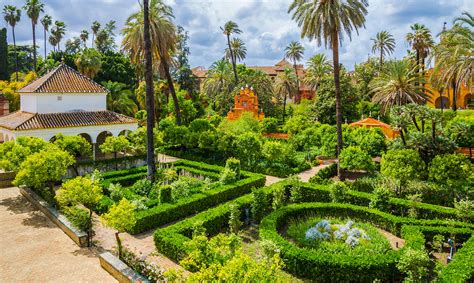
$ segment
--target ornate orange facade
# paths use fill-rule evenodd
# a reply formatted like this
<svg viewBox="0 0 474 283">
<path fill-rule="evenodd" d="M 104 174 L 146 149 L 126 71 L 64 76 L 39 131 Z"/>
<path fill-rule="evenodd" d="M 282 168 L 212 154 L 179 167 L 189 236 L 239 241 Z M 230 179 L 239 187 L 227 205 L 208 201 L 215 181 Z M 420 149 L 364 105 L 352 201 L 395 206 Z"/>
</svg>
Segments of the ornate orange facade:
<svg viewBox="0 0 474 283">
<path fill-rule="evenodd" d="M 451 87 L 441 90 L 442 94 L 440 96 L 440 90 L 437 89 L 428 83 L 424 86 L 431 91 L 428 94 L 428 98 L 427 105 L 431 106 L 431 107 L 448 109 L 453 107 L 454 102 L 456 102 L 456 107 L 459 109 L 474 109 L 474 96 L 472 92 L 472 87 L 463 82 L 460 85 L 460 87 L 457 92 L 458 93 L 456 99 L 454 99 L 453 92 L 453 88 Z M 433 72 L 433 68 L 426 71 L 426 76 L 429 83 L 429 79 Z"/>
<path fill-rule="evenodd" d="M 258 103 L 258 98 L 255 94 L 253 88 L 248 86 L 246 86 L 241 88 L 239 94 L 235 96 L 234 101 L 234 107 L 229 112 L 227 116 L 228 120 L 235 120 L 240 118 L 241 114 L 245 112 L 252 113 L 253 117 L 261 121 L 264 117 L 264 112 L 259 112 Z"/>
</svg>

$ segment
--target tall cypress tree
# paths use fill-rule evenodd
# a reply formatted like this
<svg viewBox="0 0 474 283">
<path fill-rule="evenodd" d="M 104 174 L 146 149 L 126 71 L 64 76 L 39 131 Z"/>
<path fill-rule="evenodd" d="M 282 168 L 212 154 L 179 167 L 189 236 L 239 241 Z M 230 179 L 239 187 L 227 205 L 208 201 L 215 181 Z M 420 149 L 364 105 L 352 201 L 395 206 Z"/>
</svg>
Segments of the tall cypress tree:
<svg viewBox="0 0 474 283">
<path fill-rule="evenodd" d="M 6 28 L 2 28 L 1 30 L 0 28 L 0 80 L 9 80 L 10 76 L 8 69 L 8 53 L 7 34 L 7 30 Z"/>
</svg>

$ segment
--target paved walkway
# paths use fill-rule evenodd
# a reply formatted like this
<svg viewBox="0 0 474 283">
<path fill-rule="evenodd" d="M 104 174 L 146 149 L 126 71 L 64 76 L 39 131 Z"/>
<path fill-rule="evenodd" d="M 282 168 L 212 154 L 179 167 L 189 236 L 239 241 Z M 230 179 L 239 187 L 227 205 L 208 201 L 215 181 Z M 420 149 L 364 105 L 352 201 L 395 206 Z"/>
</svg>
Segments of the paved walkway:
<svg viewBox="0 0 474 283">
<path fill-rule="evenodd" d="M 0 282 L 116 282 L 101 266 L 95 252 L 86 248 L 79 248 L 76 244 L 42 213 L 38 210 L 25 198 L 19 192 L 17 188 L 0 189 Z"/>
</svg>

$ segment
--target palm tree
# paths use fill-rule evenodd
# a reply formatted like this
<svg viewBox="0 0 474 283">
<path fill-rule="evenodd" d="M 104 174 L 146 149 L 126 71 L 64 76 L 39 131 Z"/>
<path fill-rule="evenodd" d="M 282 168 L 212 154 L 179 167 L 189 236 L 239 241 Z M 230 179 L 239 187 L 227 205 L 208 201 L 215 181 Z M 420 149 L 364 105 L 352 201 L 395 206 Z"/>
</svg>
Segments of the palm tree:
<svg viewBox="0 0 474 283">
<path fill-rule="evenodd" d="M 290 68 L 285 68 L 283 73 L 278 74 L 275 83 L 275 93 L 282 97 L 283 103 L 283 122 L 285 121 L 286 109 L 286 103 L 288 98 L 293 98 L 296 91 L 298 90 L 297 79 L 296 75 L 293 70 L 289 69 Z"/>
<path fill-rule="evenodd" d="M 232 80 L 232 66 L 228 61 L 224 60 L 220 60 L 215 62 L 214 62 L 208 71 L 207 76 L 203 83 L 203 91 L 212 102 L 213 100 L 213 109 L 216 110 L 216 104 L 217 96 L 222 93 L 229 93 L 233 87 Z"/>
<path fill-rule="evenodd" d="M 234 58 L 233 57 L 234 62 L 241 61 L 242 61 L 246 58 L 247 50 L 244 43 L 241 39 L 237 38 L 233 38 L 230 43 L 232 51 Z M 230 60 L 231 53 L 229 48 L 225 48 L 225 57 Z"/>
<path fill-rule="evenodd" d="M 20 21 L 21 15 L 21 11 L 16 6 L 10 5 L 6 5 L 3 10 L 4 18 L 7 23 L 12 27 L 12 31 L 14 47 L 15 59 L 15 65 L 16 81 L 18 81 L 18 56 L 16 48 L 15 28 L 16 24 Z"/>
<path fill-rule="evenodd" d="M 49 40 L 48 38 L 48 42 L 53 46 L 53 51 L 56 51 L 56 47 L 58 43 L 57 39 L 54 35 L 50 35 Z"/>
<path fill-rule="evenodd" d="M 89 32 L 85 29 L 81 31 L 80 36 L 81 41 L 83 42 L 84 48 L 87 48 L 87 41 L 89 37 Z"/>
<path fill-rule="evenodd" d="M 128 87 L 123 83 L 108 81 L 101 84 L 110 91 L 107 96 L 107 109 L 112 111 L 121 113 L 125 115 L 133 116 L 137 112 L 138 108 L 134 101 L 131 97 L 132 97 L 132 93 Z"/>
<path fill-rule="evenodd" d="M 102 66 L 101 57 L 101 55 L 96 49 L 90 48 L 83 50 L 80 55 L 76 58 L 75 63 L 80 73 L 92 79 L 95 77 L 95 76 L 100 70 Z"/>
<path fill-rule="evenodd" d="M 94 48 L 94 41 L 95 37 L 99 31 L 101 27 L 101 25 L 98 21 L 94 21 L 92 24 L 91 28 L 92 32 L 92 48 Z"/>
<path fill-rule="evenodd" d="M 173 62 L 172 56 L 176 50 L 177 40 L 177 31 L 176 26 L 172 23 L 173 13 L 171 7 L 167 6 L 160 0 L 151 0 L 149 12 L 150 28 L 150 35 L 152 44 L 151 48 L 152 56 L 159 64 L 160 73 L 166 78 L 171 95 L 173 100 L 177 124 L 180 125 L 182 120 L 179 104 L 170 71 L 170 66 Z M 124 36 L 122 43 L 122 49 L 129 54 L 133 63 L 140 66 L 143 62 L 144 47 L 143 32 L 144 13 L 139 12 L 131 15 L 127 20 L 124 28 L 122 32 Z"/>
<path fill-rule="evenodd" d="M 289 59 L 293 61 L 293 65 L 296 76 L 297 84 L 297 91 L 299 97 L 299 85 L 300 85 L 297 68 L 297 61 L 298 61 L 302 60 L 304 52 L 304 48 L 301 44 L 300 42 L 295 41 L 291 41 L 289 45 L 285 48 L 285 58 Z"/>
<path fill-rule="evenodd" d="M 374 95 L 372 99 L 373 102 L 381 104 L 383 113 L 386 113 L 392 106 L 396 105 L 400 106 L 405 104 L 412 103 L 421 104 L 426 102 L 425 88 L 419 84 L 423 82 L 423 77 L 417 71 L 418 66 L 413 66 L 408 60 L 388 61 L 383 71 L 383 72 L 370 83 L 369 87 Z"/>
<path fill-rule="evenodd" d="M 60 21 L 55 21 L 55 25 L 51 30 L 51 34 L 54 36 L 56 44 L 57 44 L 58 51 L 60 51 L 60 43 L 66 31 L 66 26 L 64 22 Z"/>
<path fill-rule="evenodd" d="M 38 0 L 27 0 L 25 5 L 23 8 L 26 12 L 27 16 L 31 19 L 33 35 L 33 64 L 34 70 L 35 72 L 37 68 L 36 43 L 36 31 L 35 29 L 38 22 L 39 14 L 44 11 L 44 4 L 42 3 Z"/>
<path fill-rule="evenodd" d="M 235 80 L 236 84 L 238 84 L 238 78 L 236 66 L 235 58 L 233 54 L 233 51 L 230 39 L 231 34 L 239 34 L 243 31 L 241 31 L 236 23 L 232 21 L 229 21 L 224 24 L 224 27 L 220 27 L 227 39 L 227 43 L 230 54 L 231 63 L 232 63 Z"/>
<path fill-rule="evenodd" d="M 323 77 L 326 75 L 331 73 L 332 69 L 331 63 L 324 54 L 316 54 L 308 60 L 307 64 L 308 66 L 306 70 L 305 77 L 303 81 L 309 88 L 316 92 L 318 89 Z"/>
<path fill-rule="evenodd" d="M 153 133 L 154 125 L 154 93 L 152 61 L 152 47 L 150 27 L 152 23 L 151 23 L 149 15 L 149 6 L 148 0 L 143 0 L 143 4 L 142 8 L 143 12 L 143 25 L 144 33 L 143 37 L 144 41 L 145 67 L 146 94 L 147 114 L 147 155 L 148 179 L 153 182 L 156 170 L 155 164 L 154 149 L 154 131 Z M 157 8 L 152 6 L 152 10 Z"/>
<path fill-rule="evenodd" d="M 52 23 L 52 19 L 51 16 L 47 15 L 45 15 L 40 21 L 43 27 L 44 31 L 44 57 L 46 60 L 47 54 L 47 39 L 46 37 L 50 27 Z"/>
<path fill-rule="evenodd" d="M 425 59 L 428 55 L 430 50 L 434 45 L 434 42 L 432 37 L 431 32 L 427 27 L 418 23 L 416 23 L 410 27 L 412 31 L 406 35 L 406 40 L 412 48 L 416 53 L 416 61 L 418 65 L 418 71 L 424 71 L 425 65 Z"/>
<path fill-rule="evenodd" d="M 457 110 L 457 103 L 460 86 L 462 82 L 472 85 L 472 81 L 474 65 L 474 56 L 471 54 L 474 49 L 474 33 L 472 29 L 474 25 L 473 17 L 469 13 L 464 12 L 462 17 L 455 18 L 454 26 L 441 34 L 441 40 L 439 44 L 434 47 L 434 51 L 432 56 L 436 59 L 436 63 L 433 74 L 440 82 L 444 83 L 447 90 L 450 86 L 453 90 L 453 102 L 452 106 L 453 110 Z M 468 24 L 467 28 L 464 24 Z"/>
<path fill-rule="evenodd" d="M 386 55 L 390 55 L 394 51 L 395 47 L 395 40 L 393 36 L 387 31 L 381 31 L 376 34 L 376 37 L 371 39 L 373 41 L 372 52 L 376 54 L 377 50 L 380 52 L 380 58 L 379 65 L 380 63 L 380 68 L 382 68 L 383 61 L 383 57 Z"/>
<path fill-rule="evenodd" d="M 342 115 L 339 62 L 339 45 L 344 32 L 346 32 L 350 40 L 353 29 L 357 32 L 359 28 L 364 27 L 365 19 L 368 4 L 367 0 L 350 0 L 346 1 L 338 0 L 294 0 L 289 9 L 289 12 L 294 11 L 292 18 L 296 20 L 298 26 L 302 28 L 301 36 L 306 37 L 311 40 L 316 39 L 319 46 L 324 42 L 325 46 L 330 45 L 333 55 L 333 72 L 335 85 L 336 107 L 337 141 L 337 155 L 341 152 L 343 146 L 342 133 Z M 342 179 L 342 176 L 339 164 L 338 165 L 338 177 Z"/>
</svg>

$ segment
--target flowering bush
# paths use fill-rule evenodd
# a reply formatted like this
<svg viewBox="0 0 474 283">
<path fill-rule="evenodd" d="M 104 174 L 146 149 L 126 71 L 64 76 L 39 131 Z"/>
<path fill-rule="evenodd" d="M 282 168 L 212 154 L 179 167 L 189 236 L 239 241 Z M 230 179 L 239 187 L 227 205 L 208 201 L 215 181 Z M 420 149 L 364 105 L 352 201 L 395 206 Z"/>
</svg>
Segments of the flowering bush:
<svg viewBox="0 0 474 283">
<path fill-rule="evenodd" d="M 353 227 L 354 222 L 350 220 L 345 224 L 333 224 L 332 226 L 329 220 L 322 220 L 313 227 L 309 228 L 306 232 L 305 236 L 306 240 L 324 240 L 328 241 L 332 240 L 343 241 L 348 245 L 352 247 L 359 245 L 361 239 L 370 241 L 371 239 L 364 230 L 357 228 Z"/>
</svg>

